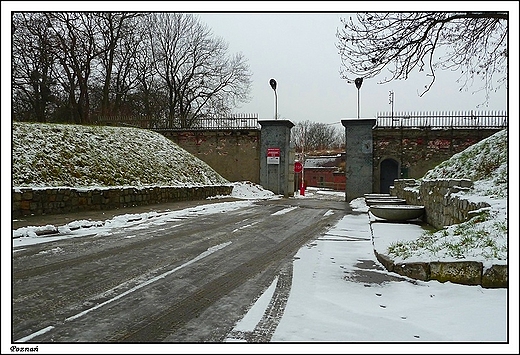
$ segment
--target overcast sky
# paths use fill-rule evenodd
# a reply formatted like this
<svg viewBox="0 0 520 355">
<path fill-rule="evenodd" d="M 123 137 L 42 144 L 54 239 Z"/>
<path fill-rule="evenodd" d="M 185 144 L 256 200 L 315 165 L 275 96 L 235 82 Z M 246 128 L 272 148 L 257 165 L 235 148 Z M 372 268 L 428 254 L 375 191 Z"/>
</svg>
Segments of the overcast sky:
<svg viewBox="0 0 520 355">
<path fill-rule="evenodd" d="M 339 72 L 341 63 L 336 45 L 337 41 L 336 32 L 341 23 L 340 18 L 354 15 L 345 13 L 206 13 L 198 15 L 201 21 L 209 26 L 215 34 L 222 37 L 228 42 L 230 53 L 242 52 L 247 59 L 253 75 L 252 100 L 236 110 L 240 112 L 258 113 L 260 118 L 274 118 L 275 95 L 268 81 L 273 78 L 277 81 L 278 111 L 280 118 L 290 120 L 295 122 L 305 120 L 333 123 L 343 118 L 357 118 L 358 91 L 354 84 L 349 84 L 340 78 Z M 466 92 L 459 92 L 460 85 L 456 81 L 461 73 L 445 72 L 438 72 L 438 77 L 431 90 L 420 98 L 419 94 L 430 80 L 423 73 L 415 73 L 409 80 L 380 84 L 375 78 L 365 80 L 360 90 L 360 117 L 365 118 L 375 117 L 378 112 L 390 111 L 389 92 L 394 91 L 394 111 L 455 111 L 478 110 L 507 110 L 506 87 L 491 95 L 488 106 L 481 105 L 485 100 L 484 92 L 473 93 L 481 85 L 475 84 Z"/>
</svg>

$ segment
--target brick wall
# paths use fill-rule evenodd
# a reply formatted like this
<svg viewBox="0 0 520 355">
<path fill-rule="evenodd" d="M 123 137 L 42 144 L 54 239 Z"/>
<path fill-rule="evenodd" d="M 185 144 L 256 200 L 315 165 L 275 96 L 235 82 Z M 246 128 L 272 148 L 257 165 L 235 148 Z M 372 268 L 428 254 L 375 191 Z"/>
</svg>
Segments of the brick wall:
<svg viewBox="0 0 520 355">
<path fill-rule="evenodd" d="M 206 163 L 223 177 L 229 181 L 250 181 L 254 183 L 260 183 L 260 177 L 259 173 L 260 169 L 259 161 L 260 153 L 260 130 L 231 130 L 179 131 L 160 131 L 156 131 L 174 142 L 187 151 Z"/>
<path fill-rule="evenodd" d="M 330 168 L 306 168 L 304 174 L 306 186 L 311 187 L 321 187 L 328 188 L 340 191 L 345 191 L 346 177 L 344 172 L 337 172 L 337 167 L 332 167 Z"/>
<path fill-rule="evenodd" d="M 399 175 L 402 171 L 407 175 L 400 175 L 401 178 L 408 178 L 419 179 L 428 171 L 455 154 L 464 150 L 470 146 L 492 135 L 501 130 L 497 129 L 424 129 L 375 128 L 373 132 L 373 192 L 380 192 L 381 162 L 386 159 L 393 159 L 399 163 Z"/>
</svg>

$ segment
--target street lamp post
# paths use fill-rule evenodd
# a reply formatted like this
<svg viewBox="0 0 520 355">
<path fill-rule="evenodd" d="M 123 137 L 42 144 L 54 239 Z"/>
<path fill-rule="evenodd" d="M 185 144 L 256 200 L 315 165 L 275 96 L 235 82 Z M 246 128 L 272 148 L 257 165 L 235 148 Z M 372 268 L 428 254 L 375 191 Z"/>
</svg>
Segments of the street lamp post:
<svg viewBox="0 0 520 355">
<path fill-rule="evenodd" d="M 356 87 L 358 90 L 358 119 L 359 117 L 359 89 L 361 89 L 361 84 L 363 84 L 363 78 L 356 78 L 356 80 L 354 80 L 355 85 L 356 83 Z"/>
<path fill-rule="evenodd" d="M 276 80 L 272 78 L 269 82 L 270 85 L 274 91 L 275 97 L 275 120 L 277 120 L 277 94 L 276 90 L 277 84 Z"/>
<path fill-rule="evenodd" d="M 391 113 L 392 123 L 393 125 L 394 111 L 394 93 L 393 91 L 389 91 L 389 103 L 391 106 Z"/>
</svg>

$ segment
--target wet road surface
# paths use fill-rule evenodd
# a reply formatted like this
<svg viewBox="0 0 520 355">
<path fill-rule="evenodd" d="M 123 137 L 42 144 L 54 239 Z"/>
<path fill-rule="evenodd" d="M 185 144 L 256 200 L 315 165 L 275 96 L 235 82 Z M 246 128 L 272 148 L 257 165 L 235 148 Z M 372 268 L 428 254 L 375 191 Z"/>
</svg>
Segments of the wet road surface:
<svg viewBox="0 0 520 355">
<path fill-rule="evenodd" d="M 302 245 L 324 233 L 347 213 L 353 213 L 346 202 L 338 199 L 285 199 L 260 201 L 227 212 L 170 218 L 159 224 L 137 222 L 130 228 L 121 228 L 111 233 L 93 233 L 87 236 L 28 246 L 13 253 L 12 318 L 13 341 L 45 343 L 50 342 L 105 342 L 109 343 L 164 342 L 222 342 L 263 291 L 278 277 L 277 290 L 271 317 L 267 317 L 259 326 L 263 330 L 247 340 L 253 342 L 267 342 L 276 327 L 276 314 L 282 312 L 291 285 L 293 256 Z"/>
</svg>

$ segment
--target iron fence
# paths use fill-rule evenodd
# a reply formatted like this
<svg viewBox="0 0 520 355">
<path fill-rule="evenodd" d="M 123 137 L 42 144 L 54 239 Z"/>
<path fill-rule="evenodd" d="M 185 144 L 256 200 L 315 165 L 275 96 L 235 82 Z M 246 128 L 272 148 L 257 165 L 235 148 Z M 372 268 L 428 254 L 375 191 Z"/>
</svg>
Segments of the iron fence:
<svg viewBox="0 0 520 355">
<path fill-rule="evenodd" d="M 443 129 L 451 128 L 466 129 L 500 129 L 508 127 L 508 115 L 506 111 L 471 111 L 467 112 L 414 112 L 408 113 L 404 112 L 398 113 L 378 113 L 376 119 L 376 128 L 420 128 Z"/>
<path fill-rule="evenodd" d="M 257 114 L 236 113 L 223 117 L 212 117 L 198 118 L 190 120 L 172 119 L 164 119 L 149 117 L 127 116 L 107 116 L 99 117 L 97 121 L 100 124 L 116 126 L 120 126 L 135 127 L 160 131 L 191 130 L 254 130 L 259 129 L 258 118 Z"/>
</svg>

